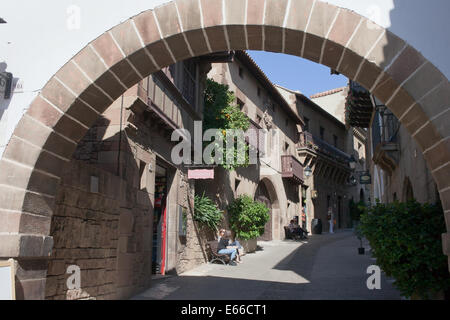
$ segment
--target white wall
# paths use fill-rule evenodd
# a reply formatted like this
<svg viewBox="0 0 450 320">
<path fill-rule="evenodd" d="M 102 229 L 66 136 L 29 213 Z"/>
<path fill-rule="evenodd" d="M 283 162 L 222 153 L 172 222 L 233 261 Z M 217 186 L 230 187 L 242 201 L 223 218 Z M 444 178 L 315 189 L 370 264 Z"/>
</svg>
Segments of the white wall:
<svg viewBox="0 0 450 320">
<path fill-rule="evenodd" d="M 17 123 L 33 98 L 57 70 L 88 43 L 107 30 L 132 16 L 168 1 L 165 0 L 41 0 L 16 0 L 12 1 L 2 1 L 0 5 L 0 17 L 6 20 L 8 24 L 0 24 L 0 72 L 5 70 L 3 62 L 7 64 L 6 71 L 12 72 L 19 84 L 11 100 L 0 100 L 0 158 Z M 386 27 L 411 44 L 440 69 L 450 79 L 450 62 L 448 58 L 450 39 L 447 34 L 448 24 L 446 15 L 450 10 L 450 1 L 444 0 L 328 0 L 327 2 L 350 9 L 373 20 L 379 24 Z M 67 25 L 76 21 L 76 12 L 67 12 L 72 4 L 80 8 L 80 29 L 70 29 Z"/>
</svg>

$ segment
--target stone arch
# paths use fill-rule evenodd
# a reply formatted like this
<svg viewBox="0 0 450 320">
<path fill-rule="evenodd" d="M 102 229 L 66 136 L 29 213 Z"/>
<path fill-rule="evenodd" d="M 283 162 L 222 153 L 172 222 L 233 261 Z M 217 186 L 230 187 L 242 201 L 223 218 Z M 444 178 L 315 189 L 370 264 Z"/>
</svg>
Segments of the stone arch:
<svg viewBox="0 0 450 320">
<path fill-rule="evenodd" d="M 450 114 L 449 110 L 450 90 L 448 79 L 431 63 L 410 45 L 389 31 L 353 12 L 321 1 L 308 0 L 178 0 L 141 13 L 114 27 L 91 42 L 62 67 L 46 84 L 17 125 L 0 162 L 0 217 L 3 222 L 0 226 L 0 256 L 4 258 L 13 257 L 20 261 L 26 258 L 30 271 L 39 268 L 39 262 L 50 253 L 52 246 L 49 230 L 55 195 L 63 164 L 70 160 L 78 142 L 105 109 L 124 92 L 140 80 L 163 67 L 187 58 L 224 50 L 262 50 L 296 55 L 327 66 L 358 82 L 371 92 L 391 110 L 419 144 L 437 185 L 445 212 L 448 231 L 450 227 Z M 31 297 L 45 285 L 45 271 L 27 273 L 23 268 L 19 279 L 26 297 Z M 443 234 L 444 253 L 450 256 L 450 234 Z"/>
</svg>

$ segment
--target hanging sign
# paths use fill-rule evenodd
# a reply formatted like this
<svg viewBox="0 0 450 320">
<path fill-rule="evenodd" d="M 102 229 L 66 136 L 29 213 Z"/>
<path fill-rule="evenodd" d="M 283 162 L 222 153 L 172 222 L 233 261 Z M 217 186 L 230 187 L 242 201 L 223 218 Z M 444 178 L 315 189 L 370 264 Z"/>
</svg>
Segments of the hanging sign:
<svg viewBox="0 0 450 320">
<path fill-rule="evenodd" d="M 213 179 L 214 179 L 214 169 L 189 169 L 188 172 L 188 179 L 198 180 Z"/>
<path fill-rule="evenodd" d="M 371 184 L 371 176 L 369 172 L 364 172 L 366 173 L 361 174 L 360 179 L 360 184 Z"/>
</svg>

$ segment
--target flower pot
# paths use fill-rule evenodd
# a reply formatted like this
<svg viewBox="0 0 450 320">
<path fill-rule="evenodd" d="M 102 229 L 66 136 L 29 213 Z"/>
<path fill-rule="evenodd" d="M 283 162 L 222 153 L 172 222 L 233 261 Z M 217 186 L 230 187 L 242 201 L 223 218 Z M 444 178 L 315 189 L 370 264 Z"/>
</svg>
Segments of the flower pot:
<svg viewBox="0 0 450 320">
<path fill-rule="evenodd" d="M 365 254 L 365 248 L 363 247 L 359 248 L 358 249 L 358 254 L 363 255 Z"/>
<path fill-rule="evenodd" d="M 257 239 L 252 239 L 248 240 L 239 240 L 239 242 L 243 248 L 243 254 L 246 255 L 244 254 L 255 252 L 257 247 Z"/>
</svg>

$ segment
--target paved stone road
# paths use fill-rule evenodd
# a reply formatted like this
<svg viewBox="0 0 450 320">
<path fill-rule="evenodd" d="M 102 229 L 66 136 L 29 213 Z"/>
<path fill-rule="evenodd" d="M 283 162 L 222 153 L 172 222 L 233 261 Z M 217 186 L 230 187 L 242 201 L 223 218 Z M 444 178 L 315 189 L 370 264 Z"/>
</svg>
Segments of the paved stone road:
<svg viewBox="0 0 450 320">
<path fill-rule="evenodd" d="M 358 255 L 357 250 L 359 242 L 351 231 L 344 231 L 333 234 L 312 235 L 307 243 L 284 241 L 259 242 L 260 248 L 257 252 L 243 256 L 243 263 L 235 267 L 215 264 L 205 264 L 178 276 L 154 280 L 151 288 L 132 299 L 147 300 L 161 299 L 176 300 L 184 299 L 193 300 L 199 299 L 232 300 L 246 300 L 307 299 L 401 299 L 400 293 L 392 286 L 392 280 L 381 274 L 381 290 L 369 290 L 366 285 L 366 280 L 370 275 L 366 273 L 367 267 L 376 263 L 367 252 L 368 244 L 365 243 L 366 255 Z"/>
</svg>

